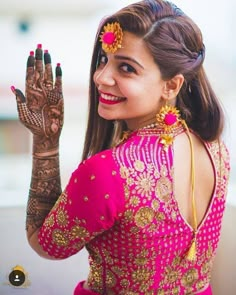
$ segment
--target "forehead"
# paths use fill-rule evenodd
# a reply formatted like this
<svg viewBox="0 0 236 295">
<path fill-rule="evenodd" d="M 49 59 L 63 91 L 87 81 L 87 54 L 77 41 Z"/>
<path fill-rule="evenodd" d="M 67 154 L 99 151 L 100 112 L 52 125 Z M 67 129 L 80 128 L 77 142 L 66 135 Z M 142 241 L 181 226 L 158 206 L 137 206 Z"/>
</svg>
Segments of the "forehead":
<svg viewBox="0 0 236 295">
<path fill-rule="evenodd" d="M 153 62 L 154 60 L 151 54 L 142 38 L 135 35 L 135 34 L 125 31 L 124 32 L 122 44 L 122 46 L 120 49 L 119 48 L 115 54 L 120 55 L 130 55 L 134 58 L 136 58 L 148 61 Z"/>
</svg>

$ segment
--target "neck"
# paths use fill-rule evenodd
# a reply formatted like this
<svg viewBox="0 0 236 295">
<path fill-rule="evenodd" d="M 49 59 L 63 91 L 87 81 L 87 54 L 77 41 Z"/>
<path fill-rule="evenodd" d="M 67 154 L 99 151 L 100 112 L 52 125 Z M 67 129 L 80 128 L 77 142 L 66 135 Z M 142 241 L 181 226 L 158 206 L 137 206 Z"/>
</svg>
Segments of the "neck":
<svg viewBox="0 0 236 295">
<path fill-rule="evenodd" d="M 157 127 L 157 125 L 156 118 L 153 118 L 142 122 L 133 124 L 131 122 L 127 122 L 126 120 L 126 124 L 128 128 L 128 131 L 134 131 L 145 128 L 145 129 L 150 128 Z"/>
</svg>

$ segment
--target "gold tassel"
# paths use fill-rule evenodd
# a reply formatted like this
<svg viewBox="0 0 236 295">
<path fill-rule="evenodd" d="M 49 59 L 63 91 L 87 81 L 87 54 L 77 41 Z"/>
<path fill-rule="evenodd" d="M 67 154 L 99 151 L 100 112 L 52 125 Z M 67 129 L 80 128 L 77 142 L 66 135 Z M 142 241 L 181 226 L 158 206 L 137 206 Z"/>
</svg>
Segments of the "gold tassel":
<svg viewBox="0 0 236 295">
<path fill-rule="evenodd" d="M 196 244 L 196 240 L 195 237 L 191 245 L 191 246 L 188 251 L 186 258 L 190 261 L 195 261 L 196 259 L 196 254 L 197 250 L 196 247 L 197 249 Z"/>
</svg>

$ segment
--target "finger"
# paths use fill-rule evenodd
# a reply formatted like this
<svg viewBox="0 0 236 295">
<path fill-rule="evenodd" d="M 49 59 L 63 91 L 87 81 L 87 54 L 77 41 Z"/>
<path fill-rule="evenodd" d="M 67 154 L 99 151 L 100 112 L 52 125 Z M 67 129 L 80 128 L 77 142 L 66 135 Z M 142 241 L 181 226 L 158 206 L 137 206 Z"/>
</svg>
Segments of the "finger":
<svg viewBox="0 0 236 295">
<path fill-rule="evenodd" d="M 44 82 L 46 86 L 46 87 L 51 88 L 52 88 L 53 82 L 53 76 L 51 62 L 51 57 L 49 53 L 48 54 L 48 50 L 45 50 L 44 53 L 44 59 L 45 69 L 44 78 Z"/>
<path fill-rule="evenodd" d="M 17 102 L 21 103 L 25 103 L 26 101 L 26 99 L 24 95 L 21 90 L 17 89 L 13 86 L 11 86 L 11 89 L 14 94 L 15 94 Z"/>
<path fill-rule="evenodd" d="M 29 86 L 29 87 L 33 87 L 34 83 L 34 69 L 35 61 L 34 52 L 32 51 L 30 51 L 30 54 L 27 61 L 26 78 L 26 87 Z"/>
<path fill-rule="evenodd" d="M 40 89 L 43 81 L 43 57 L 42 44 L 38 44 L 35 53 L 35 60 L 36 58 L 35 65 L 35 80 L 36 84 Z"/>
<path fill-rule="evenodd" d="M 38 128 L 42 128 L 42 119 L 40 115 L 34 112 L 30 111 L 26 103 L 26 100 L 24 94 L 20 91 L 22 90 L 17 89 L 13 86 L 11 86 L 12 93 L 13 92 L 16 96 L 17 104 L 17 108 L 19 116 L 20 121 L 26 126 L 29 127 Z"/>
<path fill-rule="evenodd" d="M 62 72 L 60 63 L 57 63 L 56 70 L 56 74 L 55 87 L 57 90 L 62 91 Z"/>
</svg>

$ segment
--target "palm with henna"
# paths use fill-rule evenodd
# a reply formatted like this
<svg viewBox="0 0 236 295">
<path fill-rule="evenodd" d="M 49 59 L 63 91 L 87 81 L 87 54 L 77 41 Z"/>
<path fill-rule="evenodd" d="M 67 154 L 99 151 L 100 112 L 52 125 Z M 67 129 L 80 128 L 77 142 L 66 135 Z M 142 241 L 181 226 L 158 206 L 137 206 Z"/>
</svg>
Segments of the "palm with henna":
<svg viewBox="0 0 236 295">
<path fill-rule="evenodd" d="M 36 252 L 45 257 L 49 258 L 38 243 L 37 235 L 39 230 L 43 223 L 45 218 L 54 205 L 61 193 L 61 187 L 59 161 L 59 140 L 63 124 L 64 113 L 63 111 L 62 74 L 60 64 L 57 63 L 55 83 L 53 80 L 53 75 L 50 55 L 47 50 L 43 53 L 41 45 L 38 46 L 35 52 L 30 52 L 27 62 L 25 96 L 22 91 L 12 86 L 11 88 L 16 97 L 19 120 L 33 133 L 33 162 L 31 182 L 27 207 L 27 213 L 26 224 L 27 236 L 30 244 Z"/>
<path fill-rule="evenodd" d="M 39 45 L 35 52 L 30 52 L 27 62 L 26 79 L 26 86 L 25 95 L 18 89 L 11 88 L 16 96 L 18 111 L 20 120 L 33 134 L 37 140 L 37 144 L 36 151 L 42 152 L 43 150 L 47 151 L 57 147 L 59 138 L 63 123 L 63 100 L 61 76 L 62 76 L 60 65 L 58 64 L 56 68 L 56 76 L 55 85 L 53 82 L 53 76 L 51 62 L 51 57 L 46 50 L 44 54 L 44 66 L 43 63 L 43 52 L 40 45 Z"/>
</svg>

